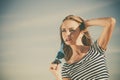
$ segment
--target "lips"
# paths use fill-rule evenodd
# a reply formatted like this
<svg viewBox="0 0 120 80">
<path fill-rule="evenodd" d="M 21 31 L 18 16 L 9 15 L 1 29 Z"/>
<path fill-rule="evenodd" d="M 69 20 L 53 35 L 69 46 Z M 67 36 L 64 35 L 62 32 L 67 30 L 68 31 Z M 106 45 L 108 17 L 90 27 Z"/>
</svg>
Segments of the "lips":
<svg viewBox="0 0 120 80">
<path fill-rule="evenodd" d="M 73 39 L 67 38 L 66 41 L 67 42 L 72 40 Z"/>
</svg>

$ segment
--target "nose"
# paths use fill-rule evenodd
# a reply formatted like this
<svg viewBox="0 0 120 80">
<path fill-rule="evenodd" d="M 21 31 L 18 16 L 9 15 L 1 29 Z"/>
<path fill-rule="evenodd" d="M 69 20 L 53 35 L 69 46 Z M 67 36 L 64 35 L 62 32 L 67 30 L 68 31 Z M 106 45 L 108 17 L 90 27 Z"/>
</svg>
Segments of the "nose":
<svg viewBox="0 0 120 80">
<path fill-rule="evenodd" d="M 67 31 L 66 34 L 68 36 L 72 33 L 69 31 Z"/>
</svg>

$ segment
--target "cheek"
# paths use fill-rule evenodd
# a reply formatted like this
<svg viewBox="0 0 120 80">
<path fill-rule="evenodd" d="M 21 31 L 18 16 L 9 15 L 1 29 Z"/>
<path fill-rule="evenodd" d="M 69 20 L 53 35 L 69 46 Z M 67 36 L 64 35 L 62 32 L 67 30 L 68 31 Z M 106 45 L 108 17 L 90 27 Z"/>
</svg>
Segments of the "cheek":
<svg viewBox="0 0 120 80">
<path fill-rule="evenodd" d="M 79 32 L 76 32 L 72 34 L 71 37 L 74 37 L 72 38 L 77 39 L 79 35 Z"/>
<path fill-rule="evenodd" d="M 62 37 L 65 42 L 65 34 L 62 33 Z"/>
</svg>

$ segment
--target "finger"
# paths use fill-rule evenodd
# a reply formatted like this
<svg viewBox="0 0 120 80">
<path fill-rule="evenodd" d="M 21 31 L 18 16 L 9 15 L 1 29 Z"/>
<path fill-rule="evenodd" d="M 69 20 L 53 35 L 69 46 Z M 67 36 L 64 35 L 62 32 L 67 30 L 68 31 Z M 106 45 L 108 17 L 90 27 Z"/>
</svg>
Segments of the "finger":
<svg viewBox="0 0 120 80">
<path fill-rule="evenodd" d="M 56 71 L 58 68 L 58 64 L 56 64 L 55 69 Z"/>
<path fill-rule="evenodd" d="M 56 70 L 57 68 L 57 64 L 51 64 L 50 69 L 52 70 Z"/>
</svg>

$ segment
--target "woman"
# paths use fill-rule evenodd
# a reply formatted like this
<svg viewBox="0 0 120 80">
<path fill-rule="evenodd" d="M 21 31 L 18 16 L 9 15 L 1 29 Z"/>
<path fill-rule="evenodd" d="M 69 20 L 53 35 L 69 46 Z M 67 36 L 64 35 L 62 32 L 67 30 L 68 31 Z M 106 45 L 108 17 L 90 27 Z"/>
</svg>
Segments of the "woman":
<svg viewBox="0 0 120 80">
<path fill-rule="evenodd" d="M 107 48 L 108 43 L 112 35 L 113 30 L 116 22 L 114 18 L 110 17 L 99 18 L 87 20 L 83 20 L 83 19 L 77 16 L 71 15 L 69 15 L 64 19 L 60 28 L 60 30 L 61 42 L 65 45 L 63 46 L 64 54 L 65 54 L 64 58 L 66 62 L 63 64 L 62 69 L 62 73 L 60 73 L 60 65 L 58 64 L 51 64 L 50 69 L 50 70 L 54 75 L 56 78 L 56 80 L 108 80 L 109 78 L 109 74 L 106 65 L 105 58 L 104 54 Z M 101 34 L 98 39 L 94 42 L 92 44 L 92 41 L 88 31 L 87 28 L 91 26 L 102 26 L 103 28 L 103 30 Z"/>
</svg>

